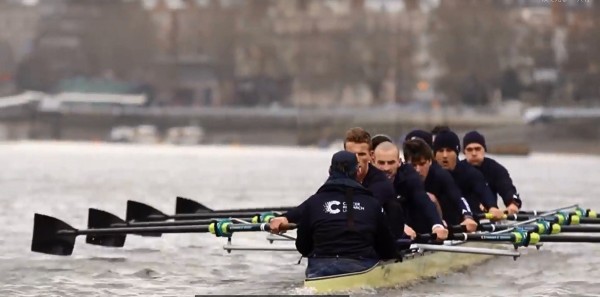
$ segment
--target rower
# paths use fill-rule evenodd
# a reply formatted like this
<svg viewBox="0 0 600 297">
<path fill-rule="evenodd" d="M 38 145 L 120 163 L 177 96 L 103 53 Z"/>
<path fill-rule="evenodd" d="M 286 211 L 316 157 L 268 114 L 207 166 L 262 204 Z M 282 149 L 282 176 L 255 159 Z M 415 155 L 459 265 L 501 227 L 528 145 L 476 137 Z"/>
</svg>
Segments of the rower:
<svg viewBox="0 0 600 297">
<path fill-rule="evenodd" d="M 519 212 L 522 202 L 518 193 L 506 168 L 495 160 L 485 156 L 487 149 L 485 139 L 483 135 L 476 131 L 470 131 L 463 137 L 463 147 L 466 158 L 460 162 L 467 162 L 477 169 L 482 173 L 486 180 L 490 189 L 496 198 L 499 194 L 507 208 L 507 214 L 515 214 Z"/>
<path fill-rule="evenodd" d="M 476 212 L 480 212 L 480 204 L 486 210 L 492 214 L 494 219 L 500 220 L 504 214 L 498 208 L 496 199 L 488 186 L 482 173 L 466 162 L 459 162 L 458 156 L 460 149 L 460 142 L 458 137 L 454 132 L 447 130 L 437 134 L 433 142 L 433 146 L 434 156 L 438 164 L 451 173 L 463 196 L 469 204 L 472 211 Z"/>
<path fill-rule="evenodd" d="M 396 198 L 395 192 L 391 184 L 384 173 L 371 164 L 372 156 L 372 144 L 370 135 L 364 128 L 356 127 L 346 131 L 344 143 L 344 149 L 357 155 L 361 169 L 357 179 L 363 186 L 370 190 L 381 205 L 385 205 L 387 202 Z"/>
<path fill-rule="evenodd" d="M 356 272 L 365 270 L 375 265 L 382 259 L 391 259 L 396 257 L 395 243 L 385 217 L 382 207 L 367 189 L 357 182 L 357 177 L 362 169 L 355 154 L 345 151 L 339 151 L 333 155 L 327 181 L 318 189 L 316 193 L 303 202 L 303 214 L 298 224 L 296 244 L 296 248 L 303 256 L 308 258 L 308 265 L 306 271 L 306 277 L 310 278 Z"/>
<path fill-rule="evenodd" d="M 400 202 L 396 199 L 397 195 L 393 185 L 389 180 L 385 173 L 380 170 L 371 163 L 373 152 L 371 135 L 364 129 L 357 126 L 346 131 L 344 143 L 344 149 L 357 155 L 361 169 L 360 173 L 358 174 L 357 179 L 363 186 L 373 193 L 373 195 L 383 207 L 387 215 L 388 222 L 393 234 L 396 238 L 400 238 L 404 236 L 404 228 L 405 222 L 404 211 Z"/>
<path fill-rule="evenodd" d="M 414 139 L 419 138 L 423 140 L 431 147 L 433 146 L 433 137 L 432 133 L 422 130 L 420 130 L 416 129 L 418 130 L 413 130 L 406 135 L 404 141 L 406 141 Z"/>
<path fill-rule="evenodd" d="M 432 143 L 437 135 L 438 134 L 443 131 L 450 131 L 450 127 L 446 125 L 436 125 L 431 131 L 431 141 L 430 146 L 433 147 Z"/>
<path fill-rule="evenodd" d="M 416 171 L 410 165 L 401 163 L 399 156 L 399 151 L 397 146 L 390 142 L 386 141 L 379 144 L 374 151 L 373 156 L 374 163 L 376 167 L 385 173 L 388 178 L 393 184 L 398 198 L 402 203 L 405 213 L 405 217 L 410 221 L 410 217 L 421 217 L 421 220 L 413 220 L 415 223 L 420 221 L 425 223 L 420 226 L 412 227 L 416 224 L 407 222 L 404 227 L 404 233 L 412 239 L 415 239 L 417 233 L 428 233 L 432 232 L 436 234 L 438 240 L 442 241 L 446 239 L 449 231 L 443 226 L 441 209 L 430 199 L 425 191 L 422 181 Z"/>
<path fill-rule="evenodd" d="M 476 232 L 477 224 L 473 218 L 470 207 L 466 199 L 462 197 L 461 191 L 455 183 L 453 178 L 449 172 L 443 169 L 440 165 L 433 161 L 433 153 L 431 148 L 422 138 L 416 137 L 403 142 L 403 152 L 405 160 L 408 164 L 411 164 L 424 182 L 425 189 L 432 199 L 436 199 L 440 206 L 442 212 L 442 216 L 445 222 L 450 225 L 454 225 L 458 224 L 465 225 L 468 232 Z M 414 224 L 420 225 L 418 222 Z"/>
<path fill-rule="evenodd" d="M 384 142 L 389 142 L 393 143 L 392 139 L 388 135 L 382 134 L 376 134 L 378 135 L 373 136 L 371 140 L 372 146 L 372 150 L 375 151 L 378 145 Z"/>
<path fill-rule="evenodd" d="M 356 127 L 346 131 L 344 143 L 344 149 L 349 152 L 356 154 L 361 169 L 357 176 L 357 181 L 371 192 L 373 196 L 385 210 L 390 227 L 395 237 L 398 238 L 402 237 L 404 233 L 404 212 L 400 204 L 396 198 L 396 193 L 393 186 L 389 181 L 385 174 L 370 163 L 372 154 L 371 148 L 372 146 L 370 134 L 362 128 Z M 299 205 L 301 206 L 291 209 L 280 217 L 275 218 L 272 222 L 271 227 L 277 230 L 280 224 L 291 222 L 292 223 L 299 222 L 303 215 L 304 209 L 304 205 Z"/>
</svg>

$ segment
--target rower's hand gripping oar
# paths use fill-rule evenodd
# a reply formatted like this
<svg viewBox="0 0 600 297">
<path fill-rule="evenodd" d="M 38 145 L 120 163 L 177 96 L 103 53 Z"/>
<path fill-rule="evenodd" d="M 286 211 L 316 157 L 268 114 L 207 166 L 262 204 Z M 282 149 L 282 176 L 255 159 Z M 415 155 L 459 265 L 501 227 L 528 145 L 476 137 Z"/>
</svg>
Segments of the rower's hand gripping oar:
<svg viewBox="0 0 600 297">
<path fill-rule="evenodd" d="M 231 237 L 234 232 L 249 231 L 271 231 L 270 225 L 269 223 L 249 224 L 235 224 L 230 220 L 225 219 L 223 220 L 217 220 L 208 225 L 208 231 L 218 237 Z M 297 225 L 293 223 L 286 224 L 281 224 L 280 230 L 283 231 L 292 230 L 297 228 Z"/>
</svg>

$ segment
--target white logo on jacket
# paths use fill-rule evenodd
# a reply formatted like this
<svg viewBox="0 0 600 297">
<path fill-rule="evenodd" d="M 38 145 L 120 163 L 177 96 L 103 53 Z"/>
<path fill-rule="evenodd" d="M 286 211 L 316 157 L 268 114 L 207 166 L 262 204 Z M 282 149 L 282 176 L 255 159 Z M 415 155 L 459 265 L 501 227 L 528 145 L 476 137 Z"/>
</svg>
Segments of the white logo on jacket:
<svg viewBox="0 0 600 297">
<path fill-rule="evenodd" d="M 324 209 L 325 213 L 334 214 L 336 214 L 340 212 L 340 209 L 334 209 L 334 206 L 337 206 L 341 204 L 339 201 L 333 200 L 334 201 L 329 201 L 324 204 Z"/>
<path fill-rule="evenodd" d="M 346 202 L 342 203 L 336 200 L 332 200 L 334 201 L 329 201 L 324 204 L 324 211 L 325 213 L 334 214 L 340 213 L 340 210 L 338 206 L 341 204 L 342 206 L 342 212 L 347 212 L 347 207 Z M 361 211 L 365 209 L 360 203 L 361 202 L 354 202 L 353 209 L 356 210 L 361 210 Z"/>
</svg>

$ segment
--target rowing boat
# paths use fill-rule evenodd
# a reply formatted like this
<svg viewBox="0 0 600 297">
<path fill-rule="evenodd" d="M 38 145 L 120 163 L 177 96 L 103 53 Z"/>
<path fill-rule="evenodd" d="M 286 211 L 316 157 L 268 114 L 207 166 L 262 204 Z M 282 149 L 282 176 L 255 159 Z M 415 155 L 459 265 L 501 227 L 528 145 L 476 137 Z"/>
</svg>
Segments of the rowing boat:
<svg viewBox="0 0 600 297">
<path fill-rule="evenodd" d="M 480 264 L 496 256 L 485 254 L 451 253 L 438 251 L 421 253 L 417 251 L 404 257 L 402 261 L 393 261 L 381 262 L 377 265 L 365 271 L 340 275 L 322 277 L 310 278 L 305 279 L 304 286 L 311 289 L 317 293 L 322 293 L 342 291 L 364 288 L 372 288 L 403 287 L 413 284 L 417 282 L 464 269 L 470 266 Z M 505 245 L 481 242 L 469 242 L 460 245 L 467 247 L 478 248 L 506 249 Z"/>
<path fill-rule="evenodd" d="M 304 286 L 319 293 L 323 292 L 344 291 L 363 288 L 370 288 L 405 287 L 417 282 L 464 269 L 470 266 L 481 264 L 499 255 L 510 256 L 511 254 L 507 249 L 507 245 L 490 242 L 454 241 L 448 244 L 452 247 L 444 251 L 441 247 L 429 252 L 416 251 L 404 257 L 402 261 L 393 261 L 381 262 L 366 271 L 330 276 L 310 278 L 305 279 Z M 533 222 L 537 219 L 533 218 L 513 225 L 518 226 Z M 504 230 L 496 232 L 485 232 L 492 237 L 510 230 Z M 561 209 L 557 209 L 544 214 L 556 214 Z M 493 249 L 506 252 L 492 253 Z M 463 249 L 457 249 L 459 245 Z M 514 256 L 515 261 L 517 256 Z"/>
<path fill-rule="evenodd" d="M 509 249 L 512 245 L 482 241 L 446 241 L 445 245 L 419 244 L 413 244 L 408 252 L 403 255 L 402 260 L 393 260 L 381 262 L 367 270 L 359 272 L 304 279 L 304 287 L 308 288 L 315 293 L 326 293 L 344 291 L 363 288 L 375 289 L 393 287 L 404 287 L 421 281 L 464 269 L 470 266 L 479 264 L 498 256 L 508 256 L 516 260 L 520 255 L 519 251 Z M 229 252 L 234 251 L 281 251 L 296 252 L 295 247 L 278 245 L 268 246 L 245 246 L 233 245 L 229 239 L 227 244 L 222 247 Z M 268 235 L 268 241 L 290 241 L 290 236 L 278 239 Z M 477 236 L 491 235 L 491 232 L 481 232 Z M 536 244 L 539 248 L 542 244 Z"/>
<path fill-rule="evenodd" d="M 600 236 L 588 235 L 561 235 L 555 233 L 564 232 L 574 232 L 595 233 L 600 232 L 600 228 L 595 226 L 569 226 L 580 223 L 600 225 L 600 219 L 587 217 L 580 219 L 579 215 L 584 213 L 576 204 L 543 212 L 541 215 L 525 216 L 525 220 L 521 221 L 521 216 L 508 216 L 504 219 L 518 221 L 517 223 L 506 225 L 489 224 L 480 226 L 482 233 L 461 233 L 461 226 L 452 226 L 453 231 L 444 245 L 412 243 L 410 251 L 403 256 L 401 261 L 382 262 L 367 270 L 361 272 L 304 279 L 304 286 L 317 293 L 348 291 L 363 288 L 373 289 L 395 287 L 402 287 L 479 264 L 498 256 L 520 257 L 520 252 L 510 249 L 511 245 L 515 247 L 539 246 L 543 242 L 565 242 L 600 243 Z M 35 213 L 31 251 L 63 256 L 72 254 L 76 237 L 82 235 L 86 235 L 86 243 L 109 247 L 124 247 L 126 235 L 159 236 L 164 233 L 210 233 L 219 237 L 227 238 L 227 243 L 223 248 L 229 252 L 235 250 L 258 251 L 285 251 L 296 252 L 295 247 L 278 245 L 262 246 L 236 246 L 232 244 L 232 234 L 242 232 L 270 231 L 269 221 L 274 216 L 269 213 L 263 213 L 250 217 L 242 217 L 261 209 L 242 209 L 215 211 L 206 207 L 199 209 L 199 204 L 195 203 L 193 211 L 179 206 L 175 215 L 168 215 L 150 206 L 129 200 L 126 221 L 113 214 L 90 208 L 88 218 L 88 229 L 78 229 L 57 218 Z M 286 234 L 271 234 L 266 238 L 271 243 L 282 240 L 291 241 L 295 238 Z M 419 234 L 417 242 L 426 242 L 432 239 L 430 234 Z M 297 227 L 294 223 L 280 226 L 280 230 L 291 230 Z M 565 211 L 577 207 L 575 212 Z M 586 216 L 592 212 L 585 211 Z"/>
</svg>

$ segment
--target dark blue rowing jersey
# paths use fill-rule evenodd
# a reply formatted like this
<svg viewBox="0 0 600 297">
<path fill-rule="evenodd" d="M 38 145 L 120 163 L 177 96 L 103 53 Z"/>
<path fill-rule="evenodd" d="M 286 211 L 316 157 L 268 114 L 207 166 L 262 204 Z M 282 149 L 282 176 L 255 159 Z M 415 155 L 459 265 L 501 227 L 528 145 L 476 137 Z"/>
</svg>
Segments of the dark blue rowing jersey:
<svg viewBox="0 0 600 297">
<path fill-rule="evenodd" d="M 394 187 L 385 174 L 371 164 L 369 164 L 369 168 L 366 175 L 361 184 L 372 193 L 372 196 L 378 201 L 380 205 L 385 206 L 391 201 L 395 200 L 397 196 Z M 300 206 L 290 210 L 283 215 L 287 218 L 289 222 L 298 222 L 302 216 L 303 208 L 301 204 Z"/>
<path fill-rule="evenodd" d="M 446 170 L 441 167 L 437 162 L 433 161 L 431 165 L 427 176 L 424 182 L 425 189 L 426 191 L 435 195 L 442 209 L 443 217 L 446 222 L 450 225 L 455 225 L 460 223 L 464 218 L 464 216 L 472 216 L 472 211 L 469 203 L 463 196 L 460 189 L 456 183 L 452 175 Z"/>
<path fill-rule="evenodd" d="M 479 205 L 482 204 L 487 209 L 494 207 L 497 208 L 497 200 L 490 190 L 482 173 L 466 162 L 457 162 L 456 167 L 450 172 L 454 179 L 456 184 L 458 185 L 462 194 L 466 199 L 472 211 L 477 212 L 481 212 Z"/>
<path fill-rule="evenodd" d="M 425 190 L 424 184 L 420 176 L 411 164 L 402 164 L 398 169 L 395 178 L 393 182 L 395 190 L 404 208 L 406 216 L 407 224 L 420 233 L 425 233 L 430 232 L 433 225 L 438 224 L 442 224 L 442 220 L 438 214 L 435 205 L 429 198 Z"/>
<path fill-rule="evenodd" d="M 296 246 L 298 251 L 305 257 L 334 257 L 380 259 L 390 259 L 395 257 L 395 246 L 393 237 L 388 226 L 382 207 L 369 191 L 353 180 L 347 179 L 340 180 L 329 180 L 312 196 L 302 203 L 302 214 L 297 232 Z"/>
<path fill-rule="evenodd" d="M 500 196 L 506 207 L 512 203 L 516 204 L 520 208 L 522 203 L 519 195 L 506 168 L 493 159 L 486 157 L 485 158 L 480 166 L 472 166 L 482 173 L 490 189 L 495 197 Z M 467 162 L 465 159 L 460 162 Z"/>
</svg>

